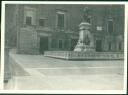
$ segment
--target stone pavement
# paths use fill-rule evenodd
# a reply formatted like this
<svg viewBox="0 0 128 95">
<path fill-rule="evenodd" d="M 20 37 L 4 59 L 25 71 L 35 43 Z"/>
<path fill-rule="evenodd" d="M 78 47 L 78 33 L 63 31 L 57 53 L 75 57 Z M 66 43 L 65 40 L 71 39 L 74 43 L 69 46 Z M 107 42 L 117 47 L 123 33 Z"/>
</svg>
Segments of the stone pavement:
<svg viewBox="0 0 128 95">
<path fill-rule="evenodd" d="M 5 84 L 5 89 L 25 90 L 122 90 L 123 88 L 123 60 L 107 60 L 79 61 L 72 61 L 57 59 L 46 57 L 45 57 L 42 55 L 20 55 L 12 53 L 10 53 L 11 59 L 12 68 L 13 75 L 12 79 L 7 83 L 9 84 Z"/>
</svg>

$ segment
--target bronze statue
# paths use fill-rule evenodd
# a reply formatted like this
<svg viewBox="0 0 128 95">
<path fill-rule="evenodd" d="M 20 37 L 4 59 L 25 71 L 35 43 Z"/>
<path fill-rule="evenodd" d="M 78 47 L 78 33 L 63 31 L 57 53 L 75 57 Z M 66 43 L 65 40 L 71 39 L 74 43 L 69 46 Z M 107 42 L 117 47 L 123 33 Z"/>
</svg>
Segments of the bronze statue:
<svg viewBox="0 0 128 95">
<path fill-rule="evenodd" d="M 90 23 L 90 15 L 89 17 L 90 9 L 87 7 L 85 7 L 84 10 L 83 18 L 84 22 L 86 22 Z"/>
<path fill-rule="evenodd" d="M 84 12 L 82 16 L 83 16 L 83 21 L 80 23 L 79 28 L 80 29 L 79 34 L 79 38 L 76 46 L 75 47 L 74 51 L 77 51 L 81 52 L 85 51 L 83 52 L 88 51 L 96 51 L 94 49 L 94 45 L 93 36 L 90 31 L 91 25 L 90 19 L 91 19 L 90 9 L 87 7 L 85 7 L 84 10 Z"/>
</svg>

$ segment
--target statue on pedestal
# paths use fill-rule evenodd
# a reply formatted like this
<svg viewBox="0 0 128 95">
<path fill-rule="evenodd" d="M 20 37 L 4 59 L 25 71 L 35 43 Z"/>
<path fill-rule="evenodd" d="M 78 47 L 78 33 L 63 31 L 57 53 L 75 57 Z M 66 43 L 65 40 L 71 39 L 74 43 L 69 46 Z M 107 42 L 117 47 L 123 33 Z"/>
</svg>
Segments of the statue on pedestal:
<svg viewBox="0 0 128 95">
<path fill-rule="evenodd" d="M 87 7 L 85 7 L 83 11 L 84 11 L 83 17 L 83 21 L 86 22 L 90 23 L 90 16 L 89 18 L 90 9 Z"/>
<path fill-rule="evenodd" d="M 89 15 L 90 9 L 87 7 L 84 8 L 83 22 L 80 23 L 79 28 L 80 29 L 79 34 L 79 39 L 77 44 L 74 50 L 75 51 L 94 51 L 94 47 L 93 49 L 94 46 L 94 44 L 93 41 L 94 43 L 93 37 L 90 31 L 91 26 L 90 21 L 90 16 Z"/>
</svg>

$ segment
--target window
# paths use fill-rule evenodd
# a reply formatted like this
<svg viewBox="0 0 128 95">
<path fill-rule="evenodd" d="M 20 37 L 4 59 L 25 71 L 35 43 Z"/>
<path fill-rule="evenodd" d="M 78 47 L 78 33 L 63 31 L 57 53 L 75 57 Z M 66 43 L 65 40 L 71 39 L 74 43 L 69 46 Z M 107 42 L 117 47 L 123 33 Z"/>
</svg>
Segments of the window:
<svg viewBox="0 0 128 95">
<path fill-rule="evenodd" d="M 58 13 L 57 16 L 57 27 L 61 29 L 64 28 L 64 14 L 60 13 Z"/>
<path fill-rule="evenodd" d="M 111 42 L 109 42 L 109 50 L 111 50 Z"/>
<path fill-rule="evenodd" d="M 32 18 L 30 17 L 26 17 L 26 23 L 27 25 L 31 25 L 31 22 Z"/>
<path fill-rule="evenodd" d="M 32 25 L 32 17 L 27 16 L 26 19 L 26 24 L 28 25 Z"/>
<path fill-rule="evenodd" d="M 59 48 L 62 49 L 62 40 L 59 40 Z"/>
<path fill-rule="evenodd" d="M 108 23 L 108 31 L 110 34 L 113 33 L 113 20 L 109 20 Z"/>
<path fill-rule="evenodd" d="M 45 26 L 45 19 L 39 19 L 39 26 Z"/>
<path fill-rule="evenodd" d="M 66 40 L 68 39 L 64 40 L 64 47 L 65 49 L 68 48 L 68 40 Z"/>
<path fill-rule="evenodd" d="M 122 47 L 121 42 L 119 42 L 119 46 L 118 47 L 120 51 L 122 49 L 121 45 Z"/>
<path fill-rule="evenodd" d="M 52 48 L 56 48 L 56 39 L 52 39 Z"/>
<path fill-rule="evenodd" d="M 24 6 L 24 24 L 27 25 L 36 25 L 36 8 L 29 6 Z"/>
</svg>

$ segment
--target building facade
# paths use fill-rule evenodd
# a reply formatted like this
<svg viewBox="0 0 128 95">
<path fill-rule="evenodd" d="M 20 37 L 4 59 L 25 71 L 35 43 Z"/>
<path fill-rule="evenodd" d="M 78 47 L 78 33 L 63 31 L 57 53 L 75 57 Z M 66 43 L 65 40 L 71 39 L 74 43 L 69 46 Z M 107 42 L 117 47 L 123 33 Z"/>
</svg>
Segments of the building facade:
<svg viewBox="0 0 128 95">
<path fill-rule="evenodd" d="M 77 43 L 79 36 L 79 24 L 82 22 L 83 18 L 82 18 L 84 13 L 83 12 L 84 7 L 87 7 L 91 10 L 89 11 L 90 17 L 89 21 L 91 24 L 91 28 L 90 30 L 94 37 L 94 41 L 95 51 L 98 52 L 122 52 L 124 49 L 124 6 L 122 5 L 77 5 L 71 5 L 57 4 L 59 5 L 52 4 L 46 5 L 48 4 L 42 4 L 40 5 L 6 5 L 6 15 L 5 19 L 6 25 L 6 44 L 10 44 L 15 47 L 17 48 L 17 52 L 19 53 L 34 54 L 43 54 L 45 50 L 46 51 L 73 51 Z"/>
</svg>

